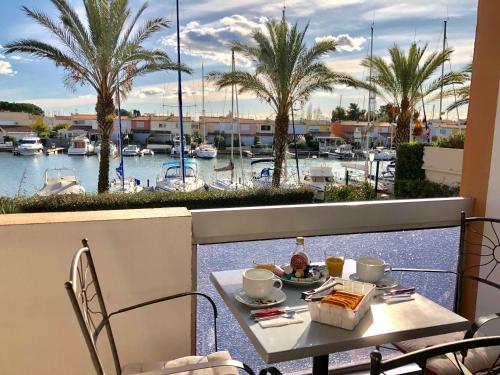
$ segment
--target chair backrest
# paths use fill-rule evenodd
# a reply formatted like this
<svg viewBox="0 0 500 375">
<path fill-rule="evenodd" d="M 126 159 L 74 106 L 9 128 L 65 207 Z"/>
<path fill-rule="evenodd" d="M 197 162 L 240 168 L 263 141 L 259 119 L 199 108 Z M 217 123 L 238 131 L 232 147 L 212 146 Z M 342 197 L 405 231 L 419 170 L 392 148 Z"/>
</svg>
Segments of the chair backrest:
<svg viewBox="0 0 500 375">
<path fill-rule="evenodd" d="M 104 374 L 104 367 L 98 352 L 97 341 L 100 334 L 105 327 L 115 367 L 116 373 L 120 374 L 121 368 L 116 346 L 102 294 L 87 239 L 83 239 L 82 243 L 84 247 L 78 250 L 74 256 L 71 265 L 69 279 L 65 284 L 66 289 L 79 324 L 97 374 Z"/>
<path fill-rule="evenodd" d="M 455 299 L 455 311 L 460 313 L 461 303 L 461 295 L 464 280 L 471 279 L 497 289 L 500 290 L 500 283 L 494 280 L 500 280 L 500 219 L 481 217 L 472 217 L 466 218 L 465 213 L 461 212 L 460 244 L 457 274 L 457 283 Z M 465 257 L 471 260 L 470 264 L 465 264 Z"/>
</svg>

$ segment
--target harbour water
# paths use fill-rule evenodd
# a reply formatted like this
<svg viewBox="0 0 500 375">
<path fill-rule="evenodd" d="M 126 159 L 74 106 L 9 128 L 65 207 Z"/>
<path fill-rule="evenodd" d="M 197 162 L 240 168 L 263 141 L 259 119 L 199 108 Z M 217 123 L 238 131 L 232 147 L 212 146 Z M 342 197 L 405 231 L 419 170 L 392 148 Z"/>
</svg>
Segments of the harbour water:
<svg viewBox="0 0 500 375">
<path fill-rule="evenodd" d="M 99 161 L 98 156 L 69 156 L 65 154 L 32 156 L 14 156 L 10 153 L 0 153 L 0 196 L 32 195 L 42 187 L 44 171 L 48 168 L 70 168 L 75 170 L 76 175 L 87 192 L 91 193 L 96 192 Z M 134 157 L 124 158 L 125 175 L 138 178 L 143 186 L 147 186 L 147 180 L 154 188 L 157 177 L 161 172 L 163 162 L 177 160 L 165 154 L 156 154 L 152 156 Z M 208 184 L 218 178 L 230 178 L 230 172 L 214 172 L 213 169 L 222 167 L 228 164 L 230 155 L 218 155 L 217 159 L 196 159 L 198 166 L 199 174 Z M 340 160 L 321 158 L 299 158 L 299 169 L 301 177 L 312 166 L 326 165 L 332 167 L 336 175 L 339 179 L 344 176 L 345 170 Z M 244 179 L 248 180 L 251 175 L 251 159 L 244 157 L 243 162 L 243 171 Z M 290 178 L 296 178 L 297 172 L 294 158 L 286 160 Z M 239 157 L 235 157 L 235 178 L 240 178 L 242 174 Z M 115 177 L 115 169 L 119 164 L 118 158 L 110 161 L 110 178 Z"/>
</svg>

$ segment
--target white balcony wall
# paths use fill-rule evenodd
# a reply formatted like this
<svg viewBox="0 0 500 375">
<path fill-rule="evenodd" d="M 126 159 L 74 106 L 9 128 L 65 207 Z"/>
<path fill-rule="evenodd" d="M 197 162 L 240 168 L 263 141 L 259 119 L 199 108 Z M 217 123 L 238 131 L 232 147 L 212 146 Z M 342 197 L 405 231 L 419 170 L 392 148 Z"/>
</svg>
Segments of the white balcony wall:
<svg viewBox="0 0 500 375">
<path fill-rule="evenodd" d="M 69 213 L 0 215 L 0 293 L 2 300 L 0 311 L 0 374 L 83 375 L 95 373 L 82 335 L 63 284 L 67 281 L 72 256 L 81 245 L 81 238 L 88 237 L 106 303 L 109 312 L 144 301 L 192 289 L 191 217 L 187 209 L 152 209 Z M 191 302 L 188 297 L 181 300 L 171 301 L 113 318 L 112 325 L 122 363 L 146 360 L 154 361 L 189 355 L 192 348 Z M 113 372 L 108 357 L 107 372 Z"/>
</svg>

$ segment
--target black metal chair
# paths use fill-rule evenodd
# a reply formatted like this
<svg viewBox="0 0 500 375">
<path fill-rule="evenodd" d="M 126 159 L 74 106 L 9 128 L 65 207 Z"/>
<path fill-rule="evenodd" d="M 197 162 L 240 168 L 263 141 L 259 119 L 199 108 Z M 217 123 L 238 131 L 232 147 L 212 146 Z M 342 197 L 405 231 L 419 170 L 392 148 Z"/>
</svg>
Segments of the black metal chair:
<svg viewBox="0 0 500 375">
<path fill-rule="evenodd" d="M 465 213 L 461 212 L 461 219 L 459 253 L 456 270 L 427 269 L 393 268 L 393 272 L 416 272 L 450 274 L 456 275 L 456 281 L 454 311 L 460 315 L 462 308 L 462 302 L 461 298 L 463 285 L 466 280 L 472 280 L 490 287 L 500 292 L 500 284 L 494 281 L 495 271 L 500 275 L 500 219 L 477 217 L 466 218 Z M 467 349 L 477 344 L 479 346 L 498 345 L 498 341 L 492 340 L 481 341 L 481 337 L 473 339 L 481 327 L 493 320 L 500 318 L 500 312 L 496 312 L 485 316 L 479 317 L 466 332 L 442 335 L 396 343 L 393 344 L 400 350 L 409 353 L 392 360 L 382 361 L 378 350 L 372 353 L 372 366 L 376 367 L 373 373 L 378 373 L 398 367 L 403 363 L 418 362 L 424 371 L 427 358 L 435 357 L 458 349 L 462 352 L 461 363 L 463 368 L 465 361 L 472 361 L 477 352 L 473 350 L 470 355 Z M 495 360 L 495 353 L 488 351 L 490 359 L 493 363 L 490 370 L 500 374 L 500 370 L 494 366 L 500 364 L 500 349 L 498 349 L 498 355 Z M 471 265 L 464 265 L 465 255 L 478 258 L 478 263 Z M 500 298 L 491 301 L 498 304 L 492 308 L 500 311 Z M 456 370 L 463 374 L 465 369 L 454 367 Z M 447 357 L 450 362 L 457 356 L 453 354 L 453 358 Z M 481 226 L 478 231 L 477 225 Z"/>
<path fill-rule="evenodd" d="M 100 375 L 105 373 L 102 361 L 98 353 L 97 344 L 100 333 L 104 330 L 106 331 L 116 374 L 132 373 L 163 374 L 170 374 L 207 369 L 213 369 L 223 367 L 226 373 L 238 374 L 236 369 L 242 369 L 251 375 L 255 375 L 252 369 L 244 363 L 232 359 L 224 352 L 215 353 L 214 360 L 209 357 L 208 362 L 200 362 L 166 369 L 166 362 L 128 367 L 127 371 L 122 367 L 114 338 L 110 320 L 113 316 L 154 304 L 179 298 L 191 296 L 197 296 L 202 297 L 209 301 L 213 309 L 215 340 L 215 348 L 217 352 L 217 308 L 214 302 L 208 295 L 197 292 L 186 292 L 168 296 L 126 307 L 110 313 L 107 312 L 94 264 L 87 239 L 83 239 L 82 242 L 84 247 L 77 251 L 73 258 L 70 271 L 69 280 L 65 284 L 66 289 L 90 354 L 96 373 Z M 273 368 L 260 371 L 262 375 L 268 372 L 279 374 L 278 370 Z"/>
</svg>

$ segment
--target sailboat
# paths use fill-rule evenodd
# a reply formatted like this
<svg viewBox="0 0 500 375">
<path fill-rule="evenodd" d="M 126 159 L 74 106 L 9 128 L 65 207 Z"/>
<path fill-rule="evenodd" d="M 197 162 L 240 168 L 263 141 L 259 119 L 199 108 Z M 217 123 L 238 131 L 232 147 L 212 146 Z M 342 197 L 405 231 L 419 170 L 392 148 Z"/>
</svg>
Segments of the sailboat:
<svg viewBox="0 0 500 375">
<path fill-rule="evenodd" d="M 199 158 L 207 159 L 211 159 L 217 157 L 217 149 L 214 145 L 206 143 L 206 125 L 205 120 L 206 116 L 205 111 L 205 101 L 204 78 L 204 68 L 202 63 L 202 107 L 203 129 L 203 143 L 198 146 L 195 150 L 195 156 Z"/>
<path fill-rule="evenodd" d="M 84 194 L 85 190 L 79 181 L 75 174 L 75 171 L 67 168 L 54 168 L 45 170 L 43 186 L 36 194 L 38 196 L 64 195 L 69 194 Z"/>
<path fill-rule="evenodd" d="M 236 181 L 234 174 L 234 131 L 235 119 L 234 115 L 235 93 L 235 85 L 232 85 L 231 106 L 231 118 L 232 122 L 231 133 L 231 155 L 229 163 L 227 166 L 220 168 L 215 168 L 214 172 L 230 171 L 231 175 L 229 179 L 222 179 L 216 178 L 214 182 L 209 187 L 218 190 L 230 191 L 248 188 L 244 183 L 244 181 Z M 242 167 L 241 133 L 241 128 L 238 120 L 239 149 L 240 151 L 240 162 Z M 235 72 L 235 65 L 234 50 L 232 50 L 232 71 Z M 244 174 L 242 172 L 242 178 L 244 178 Z M 243 170 L 243 166 L 241 169 Z M 239 118 L 239 112 L 238 115 Z"/>
</svg>

